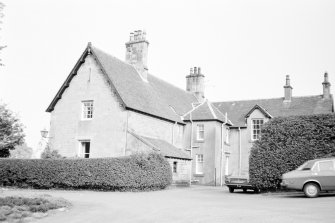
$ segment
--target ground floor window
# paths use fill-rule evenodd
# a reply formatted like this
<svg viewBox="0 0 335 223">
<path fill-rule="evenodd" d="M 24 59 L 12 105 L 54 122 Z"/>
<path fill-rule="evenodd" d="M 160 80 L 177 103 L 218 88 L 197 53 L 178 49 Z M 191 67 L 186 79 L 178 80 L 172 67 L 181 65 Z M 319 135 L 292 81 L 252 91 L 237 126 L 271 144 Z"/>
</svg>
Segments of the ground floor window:
<svg viewBox="0 0 335 223">
<path fill-rule="evenodd" d="M 178 164 L 175 160 L 173 163 L 173 173 L 177 173 L 177 164 Z"/>
<path fill-rule="evenodd" d="M 203 174 L 203 164 L 204 160 L 203 158 L 203 154 L 197 154 L 196 157 L 196 174 Z"/>
<path fill-rule="evenodd" d="M 80 157 L 85 158 L 89 158 L 90 154 L 90 141 L 81 141 L 80 144 L 80 152 L 79 150 L 80 154 L 79 153 Z"/>
</svg>

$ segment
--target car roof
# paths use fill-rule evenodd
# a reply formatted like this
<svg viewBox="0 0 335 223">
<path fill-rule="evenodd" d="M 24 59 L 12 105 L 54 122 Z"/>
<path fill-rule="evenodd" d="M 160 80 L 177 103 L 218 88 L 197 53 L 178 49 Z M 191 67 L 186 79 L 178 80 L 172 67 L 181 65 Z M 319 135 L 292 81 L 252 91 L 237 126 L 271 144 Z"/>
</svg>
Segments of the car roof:
<svg viewBox="0 0 335 223">
<path fill-rule="evenodd" d="M 327 158 L 322 158 L 311 160 L 309 161 L 315 161 L 313 162 L 321 161 L 334 160 L 335 160 L 335 157 L 331 157 Z"/>
</svg>

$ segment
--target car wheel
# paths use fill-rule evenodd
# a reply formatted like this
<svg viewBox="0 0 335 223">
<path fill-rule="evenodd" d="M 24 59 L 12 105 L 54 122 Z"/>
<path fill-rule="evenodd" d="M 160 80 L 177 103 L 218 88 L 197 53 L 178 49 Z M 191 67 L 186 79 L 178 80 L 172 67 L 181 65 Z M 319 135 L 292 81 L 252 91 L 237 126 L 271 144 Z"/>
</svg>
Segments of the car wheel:
<svg viewBox="0 0 335 223">
<path fill-rule="evenodd" d="M 229 192 L 232 193 L 234 192 L 234 188 L 230 187 L 229 188 Z"/>
<path fill-rule="evenodd" d="M 243 192 L 246 193 L 247 191 L 247 189 L 243 189 Z"/>
<path fill-rule="evenodd" d="M 310 198 L 314 198 L 318 196 L 320 191 L 320 189 L 318 185 L 314 183 L 308 183 L 304 186 L 303 190 L 306 196 Z"/>
<path fill-rule="evenodd" d="M 257 188 L 255 188 L 254 191 L 254 193 L 259 193 L 261 191 Z"/>
</svg>

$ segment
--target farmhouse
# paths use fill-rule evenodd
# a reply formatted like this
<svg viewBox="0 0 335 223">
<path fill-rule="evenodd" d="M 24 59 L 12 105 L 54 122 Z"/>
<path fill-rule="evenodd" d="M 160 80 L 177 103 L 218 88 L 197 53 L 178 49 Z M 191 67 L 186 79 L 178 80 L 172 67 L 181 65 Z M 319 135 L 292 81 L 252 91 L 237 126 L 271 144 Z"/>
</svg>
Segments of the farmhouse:
<svg viewBox="0 0 335 223">
<path fill-rule="evenodd" d="M 201 184 L 214 185 L 222 184 L 225 175 L 234 174 L 242 174 L 248 172 L 248 157 L 252 142 L 258 139 L 262 125 L 273 117 L 280 116 L 329 113 L 333 112 L 333 101 L 327 74 L 325 74 L 323 85 L 324 91 L 322 95 L 303 97 L 292 97 L 292 89 L 288 75 L 284 88 L 286 97 L 273 99 L 226 102 L 211 102 L 204 96 L 204 75 L 199 67 L 190 68 L 190 72 L 186 77 L 186 90 L 180 89 L 160 79 L 148 72 L 147 61 L 149 43 L 146 39 L 145 32 L 135 30 L 126 44 L 126 60 L 122 61 L 108 54 L 89 43 L 46 111 L 51 113 L 49 141 L 51 148 L 57 150 L 66 157 L 80 157 L 84 158 L 125 156 L 134 153 L 144 151 L 156 151 L 164 155 L 171 164 L 173 175 L 173 181 L 177 183 L 186 182 L 196 182 Z"/>
</svg>

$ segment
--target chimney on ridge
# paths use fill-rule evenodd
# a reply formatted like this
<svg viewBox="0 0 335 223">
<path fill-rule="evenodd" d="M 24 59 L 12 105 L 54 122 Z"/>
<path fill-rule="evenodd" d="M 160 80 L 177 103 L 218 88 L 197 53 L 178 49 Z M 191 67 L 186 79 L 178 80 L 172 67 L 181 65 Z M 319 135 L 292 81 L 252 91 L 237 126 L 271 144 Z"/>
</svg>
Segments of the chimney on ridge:
<svg viewBox="0 0 335 223">
<path fill-rule="evenodd" d="M 284 102 L 290 102 L 292 98 L 292 89 L 293 89 L 290 84 L 290 79 L 289 75 L 286 75 L 286 83 L 284 87 Z"/>
<path fill-rule="evenodd" d="M 130 37 L 129 41 L 125 44 L 126 46 L 126 62 L 134 66 L 144 81 L 147 81 L 147 77 L 148 71 L 147 63 L 148 47 L 149 43 L 146 39 L 146 32 L 141 30 L 137 30 L 132 33 L 130 33 Z"/>
<path fill-rule="evenodd" d="M 190 74 L 186 76 L 186 91 L 191 92 L 194 94 L 199 102 L 203 102 L 205 98 L 204 95 L 204 77 L 205 77 L 201 72 L 201 68 L 199 67 L 195 67 L 190 69 Z"/>
<path fill-rule="evenodd" d="M 328 80 L 328 75 L 327 71 L 324 75 L 324 82 L 322 83 L 323 87 L 323 98 L 325 99 L 329 99 L 330 97 L 330 87 L 331 85 L 329 81 Z"/>
</svg>

